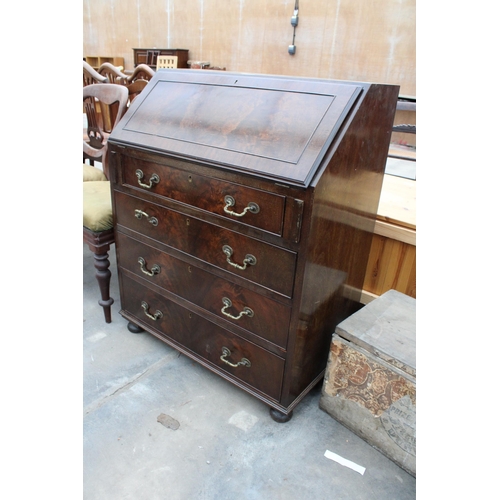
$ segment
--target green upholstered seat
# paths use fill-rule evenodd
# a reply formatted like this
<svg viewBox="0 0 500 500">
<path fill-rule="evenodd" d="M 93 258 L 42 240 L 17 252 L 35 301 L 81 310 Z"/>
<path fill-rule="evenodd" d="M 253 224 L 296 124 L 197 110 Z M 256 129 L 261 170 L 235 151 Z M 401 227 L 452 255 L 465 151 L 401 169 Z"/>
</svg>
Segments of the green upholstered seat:
<svg viewBox="0 0 500 500">
<path fill-rule="evenodd" d="M 88 181 L 83 183 L 83 226 L 95 232 L 99 232 L 113 228 L 113 217 L 110 186 L 110 181 Z"/>
<path fill-rule="evenodd" d="M 93 166 L 83 163 L 83 182 L 94 181 L 108 181 L 103 171 Z"/>
</svg>

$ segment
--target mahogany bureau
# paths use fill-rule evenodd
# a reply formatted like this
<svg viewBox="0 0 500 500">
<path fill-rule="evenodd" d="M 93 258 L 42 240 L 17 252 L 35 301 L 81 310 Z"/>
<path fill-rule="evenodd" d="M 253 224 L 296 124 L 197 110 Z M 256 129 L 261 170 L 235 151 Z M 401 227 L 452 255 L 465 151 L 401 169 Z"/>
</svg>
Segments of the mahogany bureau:
<svg viewBox="0 0 500 500">
<path fill-rule="evenodd" d="M 287 422 L 297 404 L 323 377 L 331 338 L 337 324 L 358 310 L 397 101 L 399 86 L 213 71 L 209 70 L 160 70 L 132 104 L 109 138 L 111 180 L 122 315 L 133 332 L 147 331 L 269 405 L 273 419 Z"/>
</svg>

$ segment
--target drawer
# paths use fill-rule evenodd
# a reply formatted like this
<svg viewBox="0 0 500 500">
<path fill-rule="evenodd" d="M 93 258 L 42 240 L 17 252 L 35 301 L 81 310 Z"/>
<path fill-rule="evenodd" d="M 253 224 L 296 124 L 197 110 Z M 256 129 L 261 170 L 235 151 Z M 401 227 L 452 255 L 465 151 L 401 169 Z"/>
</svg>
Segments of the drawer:
<svg viewBox="0 0 500 500">
<path fill-rule="evenodd" d="M 193 173 L 173 167 L 139 159 L 124 155 L 120 158 L 124 184 L 201 209 L 280 236 L 282 236 L 285 205 L 285 197 L 267 192 Z"/>
<path fill-rule="evenodd" d="M 171 247 L 240 277 L 275 291 L 288 297 L 292 297 L 296 260 L 296 253 L 246 236 L 150 202 L 120 192 L 114 191 L 116 226 L 122 226 L 154 239 Z"/>
<path fill-rule="evenodd" d="M 116 246 L 119 258 L 120 266 L 162 288 L 199 306 L 227 321 L 285 349 L 286 345 L 291 311 L 290 307 L 223 279 L 150 246 L 140 242 L 117 231 L 116 238 Z"/>
<path fill-rule="evenodd" d="M 219 372 L 223 372 L 231 378 L 242 382 L 274 399 L 279 401 L 284 369 L 284 360 L 268 351 L 229 332 L 198 315 L 193 313 L 122 274 L 121 278 L 122 290 L 122 309 L 149 326 L 167 341 L 173 341 L 174 345 L 185 349 L 213 367 Z"/>
</svg>

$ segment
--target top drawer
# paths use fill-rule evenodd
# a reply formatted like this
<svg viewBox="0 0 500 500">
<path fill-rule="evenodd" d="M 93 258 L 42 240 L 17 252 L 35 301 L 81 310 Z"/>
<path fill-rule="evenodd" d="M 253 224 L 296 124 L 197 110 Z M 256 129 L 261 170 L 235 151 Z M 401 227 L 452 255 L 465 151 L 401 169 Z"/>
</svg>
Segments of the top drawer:
<svg viewBox="0 0 500 500">
<path fill-rule="evenodd" d="M 255 189 L 197 174 L 170 166 L 123 155 L 121 159 L 122 178 L 124 184 L 154 194 L 187 204 L 200 209 L 282 236 L 285 201 L 285 197 L 275 194 Z"/>
</svg>

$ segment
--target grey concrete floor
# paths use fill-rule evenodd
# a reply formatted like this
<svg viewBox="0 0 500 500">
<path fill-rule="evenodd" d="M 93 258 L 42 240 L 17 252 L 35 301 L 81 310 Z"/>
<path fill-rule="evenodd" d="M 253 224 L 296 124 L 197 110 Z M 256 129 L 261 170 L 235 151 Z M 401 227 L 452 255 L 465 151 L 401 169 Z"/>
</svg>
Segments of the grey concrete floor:
<svg viewBox="0 0 500 500">
<path fill-rule="evenodd" d="M 83 498 L 87 500 L 221 500 L 238 498 L 242 500 L 363 499 L 403 500 L 416 498 L 416 480 L 379 452 L 333 419 L 319 408 L 321 384 L 295 408 L 293 419 L 286 424 L 277 424 L 270 418 L 268 406 L 214 374 L 147 333 L 133 334 L 128 331 L 126 320 L 121 317 L 114 246 L 110 253 L 112 277 L 111 294 L 115 300 L 112 310 L 112 324 L 106 324 L 98 299 L 98 288 L 94 273 L 92 253 L 83 245 Z M 327 449 L 366 468 L 363 475 L 324 457 Z M 157 420 L 162 414 L 178 425 L 167 426 Z"/>
</svg>

